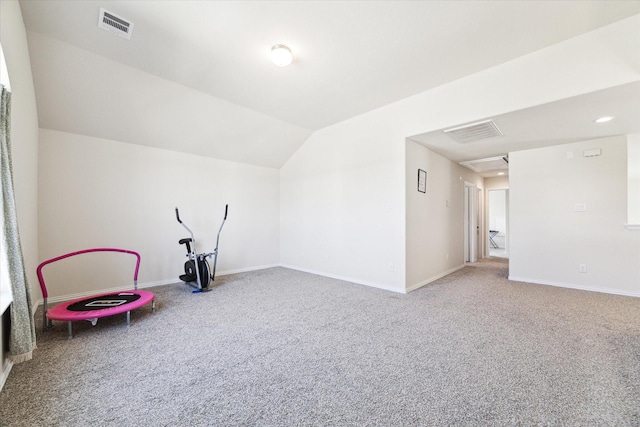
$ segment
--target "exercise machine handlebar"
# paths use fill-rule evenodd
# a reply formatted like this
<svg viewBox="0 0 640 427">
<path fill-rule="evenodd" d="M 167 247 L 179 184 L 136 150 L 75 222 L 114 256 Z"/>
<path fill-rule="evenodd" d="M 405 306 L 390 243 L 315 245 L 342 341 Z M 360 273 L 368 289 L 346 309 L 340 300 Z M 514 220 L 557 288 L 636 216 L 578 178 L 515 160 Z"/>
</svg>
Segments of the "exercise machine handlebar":
<svg viewBox="0 0 640 427">
<path fill-rule="evenodd" d="M 227 218 L 228 210 L 228 204 L 226 204 L 225 207 L 225 213 L 224 217 L 217 234 L 216 241 L 215 253 L 213 269 L 213 277 L 215 278 L 216 269 L 217 263 L 217 256 L 219 244 L 219 239 L 221 231 Z"/>
<path fill-rule="evenodd" d="M 175 211 L 177 220 L 181 225 L 182 223 L 182 222 L 179 215 L 179 210 L 176 206 Z M 226 204 L 225 207 L 225 212 L 223 220 L 224 222 L 227 218 L 228 212 L 228 204 Z"/>
<path fill-rule="evenodd" d="M 194 234 L 190 228 L 183 223 L 179 216 L 179 211 L 177 207 L 176 206 L 175 211 L 177 220 L 189 233 L 191 237 L 191 240 L 193 243 L 194 252 L 188 251 L 193 255 L 189 255 L 190 258 L 195 256 L 195 239 Z"/>
<path fill-rule="evenodd" d="M 219 237 L 222 229 L 227 218 L 228 210 L 228 203 L 225 207 L 225 214 L 222 222 L 220 226 L 216 240 L 216 245 L 215 252 L 217 253 L 218 248 L 219 244 Z"/>
</svg>

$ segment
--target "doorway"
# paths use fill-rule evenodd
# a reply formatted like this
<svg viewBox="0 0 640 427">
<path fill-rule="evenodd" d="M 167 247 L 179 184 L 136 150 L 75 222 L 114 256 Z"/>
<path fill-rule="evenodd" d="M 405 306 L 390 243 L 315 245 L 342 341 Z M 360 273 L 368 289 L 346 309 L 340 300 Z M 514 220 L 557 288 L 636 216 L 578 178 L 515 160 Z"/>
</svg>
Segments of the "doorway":
<svg viewBox="0 0 640 427">
<path fill-rule="evenodd" d="M 489 257 L 509 258 L 509 232 L 508 228 L 509 220 L 509 216 L 508 203 L 509 193 L 508 189 L 488 190 L 488 204 L 487 208 L 488 224 L 488 238 L 486 243 L 488 248 Z"/>
</svg>

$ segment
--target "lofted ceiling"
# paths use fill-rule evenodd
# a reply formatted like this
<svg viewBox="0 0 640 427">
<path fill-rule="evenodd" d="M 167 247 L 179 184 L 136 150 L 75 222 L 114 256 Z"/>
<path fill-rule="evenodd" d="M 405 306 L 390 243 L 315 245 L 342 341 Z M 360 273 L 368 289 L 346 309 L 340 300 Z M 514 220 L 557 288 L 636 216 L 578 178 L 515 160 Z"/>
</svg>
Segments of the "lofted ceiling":
<svg viewBox="0 0 640 427">
<path fill-rule="evenodd" d="M 185 1 L 100 1 L 20 0 L 29 42 L 40 127 L 276 168 L 280 167 L 314 131 L 399 100 L 508 61 L 639 13 L 640 1 Z M 546 110 L 517 112 L 495 120 L 523 141 L 568 141 L 582 138 L 583 131 L 567 128 L 567 133 L 542 135 L 525 116 L 529 113 L 544 116 L 568 106 L 560 103 Z M 435 132 L 411 138 L 456 161 L 501 154 L 503 140 L 477 147 L 477 153 L 467 149 L 451 150 Z M 131 39 L 127 41 L 97 27 L 100 6 L 135 23 Z M 289 67 L 276 67 L 269 60 L 270 47 L 280 43 L 290 46 L 295 58 Z M 582 100 L 565 100 L 571 106 L 602 102 L 609 94 L 593 94 Z M 630 88 L 637 97 L 637 85 Z"/>
</svg>

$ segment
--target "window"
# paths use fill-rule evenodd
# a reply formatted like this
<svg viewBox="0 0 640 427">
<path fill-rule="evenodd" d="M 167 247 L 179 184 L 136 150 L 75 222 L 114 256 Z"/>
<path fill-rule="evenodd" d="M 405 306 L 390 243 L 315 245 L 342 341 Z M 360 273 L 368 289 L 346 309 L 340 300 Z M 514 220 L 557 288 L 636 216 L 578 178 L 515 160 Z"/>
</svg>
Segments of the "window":
<svg viewBox="0 0 640 427">
<path fill-rule="evenodd" d="M 9 273 L 7 254 L 7 251 L 5 247 L 4 212 L 3 208 L 4 204 L 3 195 L 0 190 L 0 314 L 4 313 L 13 300 L 10 282 Z M 10 87 L 6 65 L 1 44 L 0 47 L 0 82 L 8 91 Z"/>
</svg>

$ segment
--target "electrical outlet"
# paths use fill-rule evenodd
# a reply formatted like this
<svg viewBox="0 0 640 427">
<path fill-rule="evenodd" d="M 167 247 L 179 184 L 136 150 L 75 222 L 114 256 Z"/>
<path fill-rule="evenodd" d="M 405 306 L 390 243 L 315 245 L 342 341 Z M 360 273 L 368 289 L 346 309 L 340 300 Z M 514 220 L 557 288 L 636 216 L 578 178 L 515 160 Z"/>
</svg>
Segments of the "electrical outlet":
<svg viewBox="0 0 640 427">
<path fill-rule="evenodd" d="M 585 264 L 580 264 L 579 267 L 579 272 L 582 273 L 587 273 L 587 265 Z"/>
<path fill-rule="evenodd" d="M 393 263 L 390 263 L 388 267 L 389 268 L 389 272 L 395 272 L 395 267 Z"/>
</svg>

